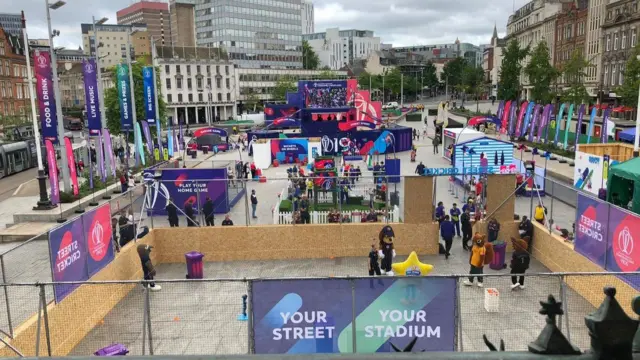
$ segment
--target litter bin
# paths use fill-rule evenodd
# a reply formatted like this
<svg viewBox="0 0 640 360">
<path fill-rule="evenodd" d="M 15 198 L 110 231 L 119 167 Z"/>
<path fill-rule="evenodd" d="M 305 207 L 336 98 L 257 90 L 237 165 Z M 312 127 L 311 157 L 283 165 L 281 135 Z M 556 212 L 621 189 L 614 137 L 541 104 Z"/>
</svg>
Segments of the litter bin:
<svg viewBox="0 0 640 360">
<path fill-rule="evenodd" d="M 503 270 L 506 266 L 505 262 L 506 250 L 506 243 L 502 241 L 497 241 L 493 243 L 494 253 L 494 258 L 490 264 L 490 268 L 494 270 Z"/>
<path fill-rule="evenodd" d="M 94 355 L 99 356 L 123 356 L 130 352 L 129 351 L 123 344 L 116 343 L 103 348 L 95 352 Z"/>
<path fill-rule="evenodd" d="M 195 150 L 194 149 L 191 153 L 191 155 L 192 159 L 196 159 L 197 157 L 197 151 Z"/>
<path fill-rule="evenodd" d="M 209 147 L 207 146 L 203 146 L 202 148 L 203 154 L 208 154 L 209 151 Z"/>
<path fill-rule="evenodd" d="M 203 279 L 203 260 L 204 254 L 194 251 L 192 251 L 185 254 L 186 261 L 187 267 L 187 272 L 186 279 Z"/>
</svg>

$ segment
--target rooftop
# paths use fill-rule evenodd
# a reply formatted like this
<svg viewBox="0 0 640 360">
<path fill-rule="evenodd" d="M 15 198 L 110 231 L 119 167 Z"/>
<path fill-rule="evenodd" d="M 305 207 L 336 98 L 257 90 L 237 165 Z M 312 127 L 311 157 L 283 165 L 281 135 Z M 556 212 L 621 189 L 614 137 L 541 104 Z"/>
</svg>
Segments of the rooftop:
<svg viewBox="0 0 640 360">
<path fill-rule="evenodd" d="M 123 9 L 119 10 L 116 14 L 118 18 L 140 11 L 148 10 L 155 11 L 169 11 L 169 6 L 167 2 L 143 0 L 143 1 L 135 3 Z"/>
</svg>

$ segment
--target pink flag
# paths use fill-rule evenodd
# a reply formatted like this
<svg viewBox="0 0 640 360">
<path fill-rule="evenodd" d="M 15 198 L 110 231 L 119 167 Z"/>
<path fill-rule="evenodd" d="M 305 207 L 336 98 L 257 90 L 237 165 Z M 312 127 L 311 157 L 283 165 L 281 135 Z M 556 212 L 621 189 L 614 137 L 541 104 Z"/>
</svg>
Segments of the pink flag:
<svg viewBox="0 0 640 360">
<path fill-rule="evenodd" d="M 75 196 L 79 195 L 79 188 L 77 175 L 76 168 L 76 164 L 72 146 L 70 139 L 67 137 L 65 137 L 65 144 L 67 156 L 69 167 L 70 175 L 73 187 L 73 193 Z"/>
<path fill-rule="evenodd" d="M 45 145 L 47 153 L 47 159 L 49 171 L 50 186 L 51 194 L 51 201 L 54 205 L 59 203 L 59 187 L 58 172 L 56 158 L 56 153 L 53 146 L 52 142 L 49 140 L 45 140 Z"/>
</svg>

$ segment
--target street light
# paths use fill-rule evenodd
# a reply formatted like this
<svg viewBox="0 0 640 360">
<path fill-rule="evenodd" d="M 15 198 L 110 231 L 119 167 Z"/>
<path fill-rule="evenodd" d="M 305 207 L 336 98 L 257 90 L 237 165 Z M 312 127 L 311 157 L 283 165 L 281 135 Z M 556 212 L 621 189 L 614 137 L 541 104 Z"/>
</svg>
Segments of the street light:
<svg viewBox="0 0 640 360">
<path fill-rule="evenodd" d="M 636 112 L 636 119 L 635 134 L 633 157 L 638 157 L 640 154 L 639 149 L 640 151 L 640 88 L 639 86 L 638 101 Z M 636 59 L 640 61 L 640 55 L 638 55 Z"/>
<path fill-rule="evenodd" d="M 97 70 L 96 73 L 98 82 L 97 87 L 97 92 L 99 105 L 99 109 L 101 122 L 101 129 L 106 129 L 106 116 L 104 106 L 104 94 L 102 86 L 101 64 L 100 61 L 99 48 L 103 47 L 102 43 L 98 41 L 97 30 L 97 26 L 105 23 L 109 20 L 106 16 L 96 21 L 95 17 L 92 17 L 93 25 L 94 44 Z M 105 171 L 107 175 L 110 170 L 110 163 L 108 160 L 105 164 Z M 126 167 L 128 170 L 128 163 Z"/>
<path fill-rule="evenodd" d="M 64 120 L 62 111 L 61 100 L 57 67 L 57 62 L 56 53 L 54 49 L 53 38 L 56 36 L 60 36 L 60 31 L 56 30 L 52 30 L 51 25 L 50 9 L 55 10 L 66 4 L 65 2 L 60 0 L 53 3 L 49 3 L 49 0 L 45 0 L 47 21 L 49 40 L 49 47 L 53 80 L 55 102 L 57 111 L 56 112 L 58 120 L 57 124 L 58 136 L 58 143 L 60 152 L 64 191 L 68 193 L 71 191 L 70 174 L 66 147 L 64 143 L 64 135 L 65 131 L 64 126 Z"/>
</svg>

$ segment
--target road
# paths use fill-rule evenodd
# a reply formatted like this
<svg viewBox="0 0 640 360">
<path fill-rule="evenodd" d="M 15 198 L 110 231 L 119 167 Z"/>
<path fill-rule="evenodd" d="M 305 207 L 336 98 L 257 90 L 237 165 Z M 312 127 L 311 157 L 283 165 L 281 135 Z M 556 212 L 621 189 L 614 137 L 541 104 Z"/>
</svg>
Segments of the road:
<svg viewBox="0 0 640 360">
<path fill-rule="evenodd" d="M 11 175 L 7 177 L 0 179 L 0 202 L 5 200 L 11 197 L 15 191 L 21 184 L 34 179 L 37 175 L 37 168 L 32 168 L 16 174 Z"/>
</svg>

